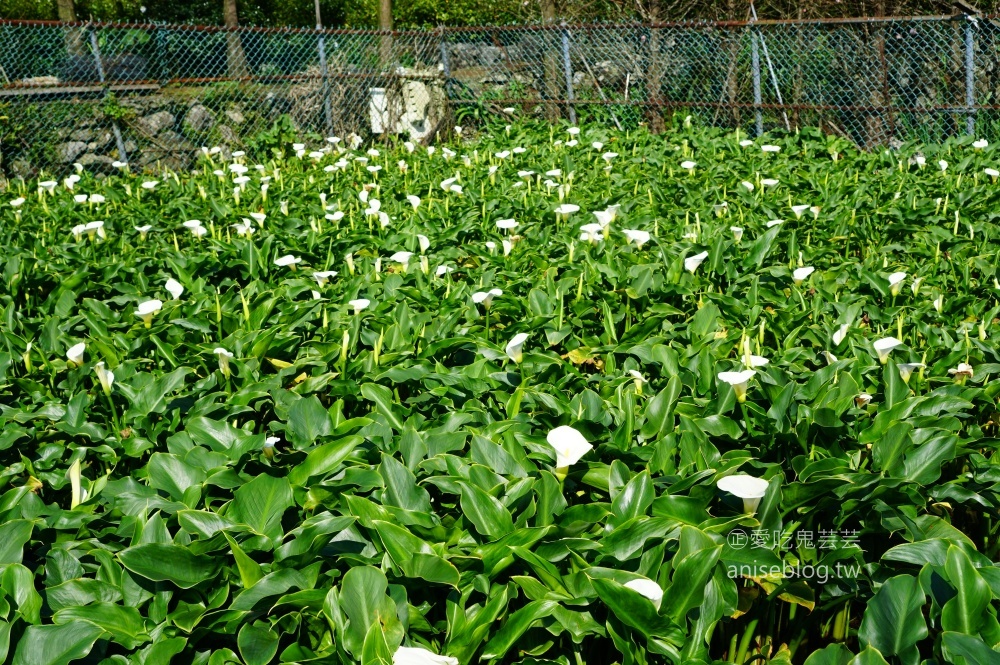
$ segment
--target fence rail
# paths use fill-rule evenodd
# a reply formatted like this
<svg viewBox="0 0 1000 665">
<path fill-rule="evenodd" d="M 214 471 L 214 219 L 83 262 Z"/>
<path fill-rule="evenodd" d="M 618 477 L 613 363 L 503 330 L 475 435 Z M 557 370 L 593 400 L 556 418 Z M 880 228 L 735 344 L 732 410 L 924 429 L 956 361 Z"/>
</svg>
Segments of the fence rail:
<svg viewBox="0 0 1000 665">
<path fill-rule="evenodd" d="M 964 132 L 996 140 L 1000 107 L 1000 19 L 960 16 L 658 24 L 492 26 L 414 31 L 331 30 L 142 24 L 71 23 L 0 20 L 0 169 L 10 177 L 65 170 L 77 161 L 92 169 L 110 170 L 114 161 L 184 168 L 203 145 L 254 151 L 267 144 L 261 135 L 285 117 L 284 131 L 301 135 L 406 134 L 423 141 L 454 120 L 466 125 L 490 115 L 509 113 L 583 122 L 632 123 L 681 109 L 707 124 L 744 128 L 749 134 L 814 125 L 868 148 L 908 140 L 935 141 Z"/>
</svg>

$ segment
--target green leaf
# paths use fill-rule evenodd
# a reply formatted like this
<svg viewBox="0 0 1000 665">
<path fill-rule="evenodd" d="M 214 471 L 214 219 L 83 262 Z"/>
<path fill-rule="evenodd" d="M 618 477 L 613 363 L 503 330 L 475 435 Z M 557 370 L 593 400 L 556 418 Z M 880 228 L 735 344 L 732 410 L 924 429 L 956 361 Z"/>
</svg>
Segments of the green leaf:
<svg viewBox="0 0 1000 665">
<path fill-rule="evenodd" d="M 263 474 L 256 477 L 236 490 L 226 516 L 233 521 L 248 526 L 256 533 L 266 536 L 274 542 L 280 540 L 284 534 L 281 521 L 285 511 L 294 505 L 292 491 L 288 481 L 285 477 L 278 478 Z"/>
<path fill-rule="evenodd" d="M 378 622 L 374 622 L 369 628 L 364 640 L 361 657 L 361 665 L 393 665 L 393 655 L 387 642 L 386 638 L 382 625 Z"/>
<path fill-rule="evenodd" d="M 477 486 L 460 482 L 461 494 L 460 502 L 463 514 L 475 527 L 480 534 L 494 539 L 501 538 L 514 530 L 513 520 L 510 512 L 496 499 Z"/>
<path fill-rule="evenodd" d="M 909 575 L 899 575 L 888 580 L 881 586 L 867 606 L 858 633 L 861 644 L 874 648 L 883 655 L 898 656 L 903 663 L 919 663 L 919 654 L 916 644 L 929 635 L 922 609 L 926 599 L 917 578 Z M 854 659 L 862 657 L 863 653 Z"/>
<path fill-rule="evenodd" d="M 1000 653 L 990 648 L 980 637 L 954 632 L 946 631 L 941 634 L 942 652 L 948 663 L 956 665 L 979 665 L 1000 662 Z"/>
<path fill-rule="evenodd" d="M 0 526 L 0 564 L 21 563 L 25 544 L 30 540 L 34 526 L 34 522 L 27 520 L 11 520 Z"/>
<path fill-rule="evenodd" d="M 648 471 L 643 471 L 632 478 L 613 500 L 611 508 L 612 515 L 608 521 L 611 526 L 617 526 L 631 519 L 646 514 L 653 502 L 655 494 L 652 482 Z"/>
<path fill-rule="evenodd" d="M 80 607 L 72 607 L 63 609 L 55 613 L 52 621 L 57 624 L 65 624 L 80 621 L 90 623 L 110 634 L 113 641 L 128 649 L 133 649 L 149 640 L 142 617 L 136 608 L 123 606 L 104 602 L 99 602 Z"/>
<path fill-rule="evenodd" d="M 682 388 L 682 383 L 679 377 L 671 376 L 664 388 L 648 402 L 644 412 L 645 421 L 640 431 L 643 438 L 650 441 L 658 440 L 670 433 L 674 430 L 674 420 L 673 413 Z"/>
<path fill-rule="evenodd" d="M 814 652 L 804 661 L 803 665 L 847 665 L 853 659 L 854 654 L 842 644 L 835 643 L 828 645 L 822 649 Z"/>
<path fill-rule="evenodd" d="M 951 631 L 973 635 L 978 633 L 986 617 L 986 612 L 992 598 L 992 594 L 987 583 L 977 571 L 964 551 L 953 545 L 948 548 L 945 570 L 948 581 L 956 591 L 956 595 L 945 603 L 941 611 L 941 628 L 946 631 Z"/>
<path fill-rule="evenodd" d="M 399 432 L 403 431 L 403 422 L 396 413 L 393 404 L 391 391 L 387 387 L 372 383 L 366 383 L 361 386 L 361 393 L 366 399 L 375 403 L 376 411 L 384 416 L 392 428 Z"/>
<path fill-rule="evenodd" d="M 429 492 L 417 485 L 415 476 L 407 467 L 390 455 L 383 454 L 379 469 L 379 473 L 385 482 L 385 491 L 383 495 L 383 502 L 387 505 L 394 506 L 416 512 L 429 514 L 433 512 L 431 506 Z"/>
<path fill-rule="evenodd" d="M 286 438 L 299 449 L 303 449 L 315 443 L 318 438 L 332 433 L 333 427 L 329 414 L 315 395 L 295 400 L 288 411 L 288 418 L 286 428 Z"/>
<path fill-rule="evenodd" d="M 208 476 L 203 469 L 187 464 L 179 456 L 163 453 L 154 453 L 150 458 L 147 468 L 150 486 L 167 492 L 173 499 L 182 500 L 185 492 L 189 487 L 202 484 Z"/>
<path fill-rule="evenodd" d="M 677 630 L 669 617 L 659 614 L 653 604 L 647 599 L 631 589 L 609 579 L 591 578 L 590 581 L 601 600 L 616 619 L 637 630 L 645 637 L 664 636 L 675 634 Z"/>
<path fill-rule="evenodd" d="M 691 609 L 701 604 L 705 591 L 705 587 L 722 553 L 722 545 L 701 549 L 689 554 L 676 564 L 671 585 L 664 593 L 662 608 L 663 613 L 673 618 L 675 622 L 682 625 L 687 614 Z"/>
<path fill-rule="evenodd" d="M 510 616 L 499 630 L 487 644 L 481 657 L 482 660 L 495 660 L 503 658 L 507 653 L 534 622 L 550 615 L 559 606 L 555 601 L 531 601 Z"/>
<path fill-rule="evenodd" d="M 127 569 L 147 579 L 155 581 L 168 581 L 182 588 L 187 589 L 212 578 L 218 573 L 221 563 L 219 559 L 204 555 L 195 555 L 187 547 L 157 543 L 149 543 L 125 549 L 118 553 L 117 557 Z"/>
<path fill-rule="evenodd" d="M 246 665 L 266 665 L 272 661 L 277 651 L 279 644 L 279 635 L 263 622 L 256 622 L 252 624 L 246 624 L 240 629 L 237 641 L 240 655 Z"/>
<path fill-rule="evenodd" d="M 376 568 L 369 566 L 357 566 L 350 569 L 344 576 L 340 586 L 340 607 L 350 620 L 346 636 L 348 650 L 359 656 L 371 625 L 378 622 L 380 614 L 384 612 L 387 596 L 388 582 L 384 574 Z"/>
<path fill-rule="evenodd" d="M 340 465 L 364 440 L 359 436 L 349 436 L 333 442 L 322 445 L 310 450 L 305 460 L 291 469 L 287 477 L 289 482 L 293 485 L 304 485 L 311 477 L 321 477 L 336 471 Z"/>
<path fill-rule="evenodd" d="M 60 625 L 28 626 L 18 643 L 13 660 L 13 665 L 66 665 L 72 661 L 86 657 L 90 652 L 95 642 L 106 632 L 92 623 L 81 621 L 71 621 Z"/>
</svg>

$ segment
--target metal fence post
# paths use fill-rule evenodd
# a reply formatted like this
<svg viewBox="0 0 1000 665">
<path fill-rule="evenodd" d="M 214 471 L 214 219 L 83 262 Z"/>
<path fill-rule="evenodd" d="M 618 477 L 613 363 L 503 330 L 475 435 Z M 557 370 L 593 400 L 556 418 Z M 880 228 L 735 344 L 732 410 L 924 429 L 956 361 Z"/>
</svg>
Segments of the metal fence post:
<svg viewBox="0 0 1000 665">
<path fill-rule="evenodd" d="M 976 19 L 972 16 L 966 15 L 965 20 L 965 82 L 966 104 L 966 133 L 970 135 L 974 134 L 976 117 L 975 102 L 975 73 L 974 50 L 974 34 L 973 30 Z"/>
<path fill-rule="evenodd" d="M 439 28 L 440 36 L 440 48 L 442 68 L 444 77 L 444 86 L 446 99 L 450 97 L 450 85 L 451 75 L 449 51 L 449 45 L 446 36 L 447 34 L 442 27 Z"/>
<path fill-rule="evenodd" d="M 758 38 L 755 30 L 751 30 L 751 56 L 753 87 L 753 94 L 755 110 L 755 123 L 756 133 L 758 137 L 762 136 L 763 132 L 762 112 L 761 108 L 762 100 L 760 61 Z"/>
<path fill-rule="evenodd" d="M 112 93 L 109 85 L 106 84 L 106 78 L 98 43 L 96 31 L 93 27 L 90 31 L 90 42 L 100 83 L 104 89 L 104 99 L 107 100 Z M 117 120 L 112 117 L 112 126 L 117 148 L 119 152 L 120 161 L 127 162 L 128 158 L 119 126 Z"/>
<path fill-rule="evenodd" d="M 326 132 L 328 137 L 333 136 L 332 111 L 329 86 L 328 69 L 325 47 L 325 35 L 318 26 L 318 51 L 321 79 L 321 93 L 323 105 Z"/>
<path fill-rule="evenodd" d="M 168 51 L 166 41 L 165 30 L 161 27 L 154 27 L 154 38 L 156 46 L 156 51 L 158 63 L 160 86 L 163 87 L 169 82 Z"/>
<path fill-rule="evenodd" d="M 572 68 L 570 54 L 570 35 L 568 30 L 563 26 L 562 33 L 562 52 L 563 56 L 566 85 L 567 103 L 569 118 L 571 124 L 575 125 L 577 121 L 575 109 L 573 102 L 574 101 Z"/>
</svg>

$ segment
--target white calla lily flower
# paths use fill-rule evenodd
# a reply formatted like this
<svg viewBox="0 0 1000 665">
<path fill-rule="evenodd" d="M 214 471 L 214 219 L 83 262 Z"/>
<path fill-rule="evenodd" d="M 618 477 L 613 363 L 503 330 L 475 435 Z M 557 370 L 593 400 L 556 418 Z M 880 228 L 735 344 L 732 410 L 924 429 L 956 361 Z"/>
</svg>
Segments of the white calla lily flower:
<svg viewBox="0 0 1000 665">
<path fill-rule="evenodd" d="M 908 274 L 904 272 L 895 272 L 889 275 L 888 279 L 891 295 L 896 296 L 901 290 L 905 279 Z"/>
<path fill-rule="evenodd" d="M 684 268 L 693 274 L 708 256 L 708 252 L 706 251 L 701 252 L 701 253 L 684 258 Z"/>
<path fill-rule="evenodd" d="M 877 340 L 873 342 L 873 347 L 878 356 L 880 363 L 885 364 L 892 350 L 903 344 L 903 342 L 896 338 L 892 337 L 885 337 Z"/>
<path fill-rule="evenodd" d="M 169 278 L 165 284 L 165 288 L 171 295 L 175 299 L 179 299 L 184 291 L 184 287 L 175 278 Z"/>
<path fill-rule="evenodd" d="M 801 285 L 815 270 L 815 267 L 807 266 L 794 270 L 792 274 L 793 278 L 793 282 L 797 285 Z"/>
<path fill-rule="evenodd" d="M 67 359 L 71 364 L 78 365 L 82 364 L 86 347 L 85 343 L 81 342 L 70 347 L 66 353 Z"/>
<path fill-rule="evenodd" d="M 362 299 L 354 299 L 349 301 L 348 303 L 353 309 L 354 314 L 356 315 L 370 306 L 371 302 L 369 299 Z"/>
<path fill-rule="evenodd" d="M 834 347 L 838 347 L 842 342 L 846 336 L 850 328 L 850 324 L 844 323 L 833 333 L 832 340 Z"/>
<path fill-rule="evenodd" d="M 528 337 L 527 333 L 518 333 L 509 341 L 505 348 L 505 352 L 510 359 L 516 364 L 520 364 L 523 356 L 523 346 Z"/>
<path fill-rule="evenodd" d="M 744 512 L 751 515 L 756 513 L 760 503 L 767 491 L 769 484 L 766 480 L 745 474 L 736 474 L 720 478 L 717 482 L 717 487 L 722 490 L 742 499 Z"/>
<path fill-rule="evenodd" d="M 791 209 L 797 219 L 801 219 L 803 213 L 811 207 L 807 204 L 801 204 L 797 205 L 792 205 Z"/>
<path fill-rule="evenodd" d="M 576 463 L 593 448 L 580 432 L 571 426 L 559 426 L 548 433 L 546 440 L 556 453 L 557 476 L 565 477 L 568 467 Z"/>
<path fill-rule="evenodd" d="M 963 362 L 964 363 L 959 363 L 957 367 L 948 370 L 949 375 L 954 376 L 957 381 L 964 382 L 965 380 L 974 376 L 974 369 L 970 364 Z"/>
<path fill-rule="evenodd" d="M 110 395 L 115 379 L 114 373 L 110 370 L 106 368 L 105 363 L 102 361 L 96 364 L 94 368 L 101 386 L 106 395 Z"/>
<path fill-rule="evenodd" d="M 664 594 L 662 588 L 655 581 L 645 578 L 637 578 L 626 583 L 624 586 L 650 600 L 658 610 Z"/>
<path fill-rule="evenodd" d="M 162 309 L 163 303 L 157 299 L 152 299 L 139 304 L 135 312 L 135 314 L 143 320 L 146 328 L 150 328 L 153 316 Z"/>
<path fill-rule="evenodd" d="M 290 267 L 293 271 L 296 270 L 296 265 L 302 261 L 301 257 L 297 257 L 293 255 L 289 254 L 275 259 L 274 264 L 280 267 Z"/>
<path fill-rule="evenodd" d="M 217 347 L 212 351 L 218 357 L 219 368 L 222 374 L 227 378 L 229 378 L 231 374 L 230 363 L 229 364 L 230 359 L 234 357 L 233 353 L 222 347 Z"/>
<path fill-rule="evenodd" d="M 718 373 L 718 380 L 728 384 L 732 387 L 739 403 L 745 402 L 749 382 L 752 377 L 756 375 L 756 371 L 752 369 L 748 369 L 741 371 L 727 371 Z"/>
<path fill-rule="evenodd" d="M 329 271 L 314 271 L 312 274 L 313 278 L 317 281 L 318 285 L 321 287 L 325 286 L 329 280 L 336 276 L 339 272 L 331 270 Z"/>
<path fill-rule="evenodd" d="M 472 299 L 475 304 L 483 304 L 487 309 L 491 306 L 493 298 L 502 295 L 503 291 L 497 288 L 495 288 L 485 292 L 476 292 L 472 294 Z"/>
<path fill-rule="evenodd" d="M 397 648 L 392 657 L 392 665 L 459 665 L 458 659 L 453 657 L 435 654 L 427 649 L 420 647 L 407 647 L 401 646 Z"/>
<path fill-rule="evenodd" d="M 635 242 L 637 249 L 641 249 L 642 245 L 649 241 L 651 239 L 651 235 L 649 232 L 641 230 L 623 229 L 622 232 L 627 238 L 630 243 Z"/>
</svg>

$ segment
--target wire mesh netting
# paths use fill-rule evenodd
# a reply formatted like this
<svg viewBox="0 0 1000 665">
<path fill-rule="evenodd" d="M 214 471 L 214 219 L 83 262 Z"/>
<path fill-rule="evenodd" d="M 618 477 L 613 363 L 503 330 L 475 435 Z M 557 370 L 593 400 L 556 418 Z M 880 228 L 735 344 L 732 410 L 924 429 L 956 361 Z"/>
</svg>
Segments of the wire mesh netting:
<svg viewBox="0 0 1000 665">
<path fill-rule="evenodd" d="M 75 163 L 109 172 L 118 160 L 142 167 L 186 168 L 204 145 L 257 153 L 292 137 L 400 136 L 426 141 L 455 121 L 466 125 L 500 116 L 530 116 L 632 126 L 677 112 L 720 127 L 742 127 L 748 134 L 814 125 L 868 148 L 907 140 L 938 141 L 961 132 L 996 138 L 1000 85 L 1000 22 L 989 17 L 946 16 L 913 18 L 818 21 L 480 27 L 401 32 L 273 29 L 0 21 L 0 166 L 8 177 L 66 170 Z"/>
</svg>

